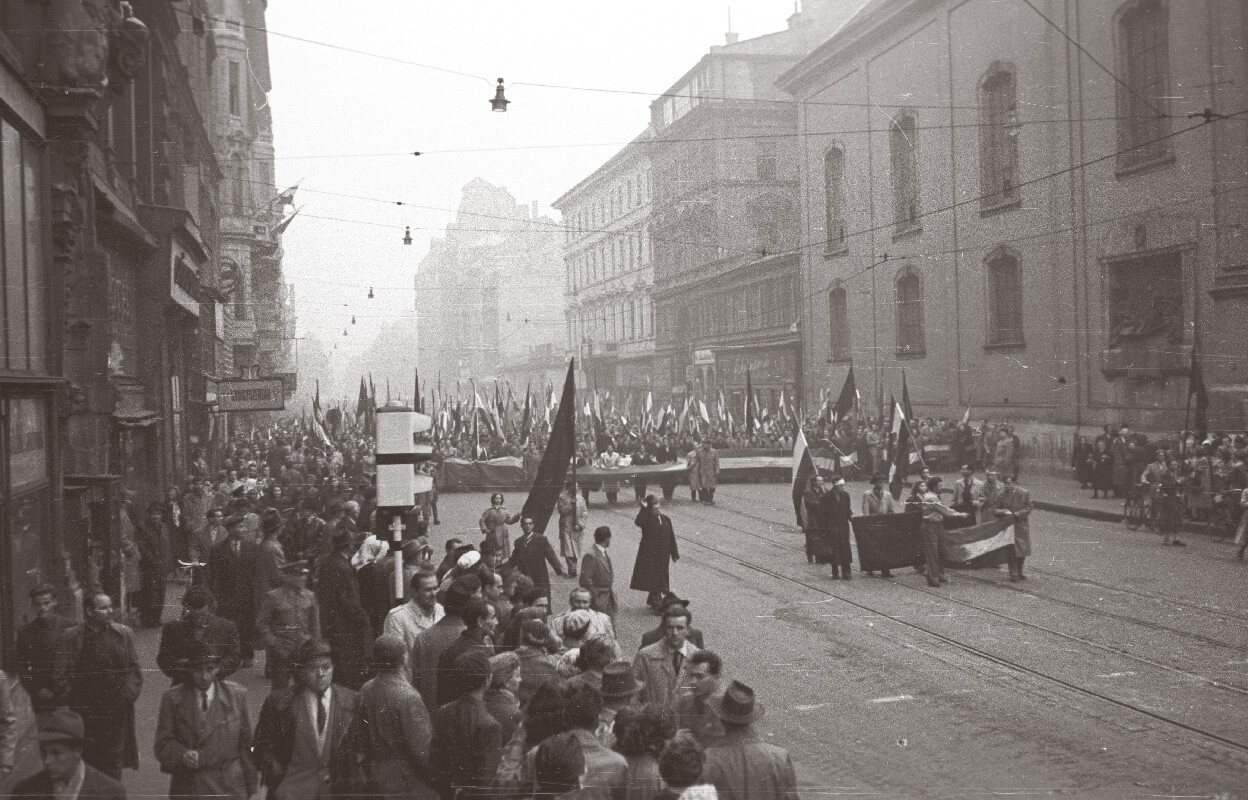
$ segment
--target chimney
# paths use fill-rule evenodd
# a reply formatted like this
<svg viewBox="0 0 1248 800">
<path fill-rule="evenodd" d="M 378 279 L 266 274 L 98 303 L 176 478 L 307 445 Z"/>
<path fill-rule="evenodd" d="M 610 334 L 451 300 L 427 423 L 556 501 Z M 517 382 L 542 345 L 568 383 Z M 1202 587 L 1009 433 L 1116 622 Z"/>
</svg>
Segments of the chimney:
<svg viewBox="0 0 1248 800">
<path fill-rule="evenodd" d="M 539 216 L 539 202 L 535 200 L 531 202 L 531 218 L 536 220 Z"/>
</svg>

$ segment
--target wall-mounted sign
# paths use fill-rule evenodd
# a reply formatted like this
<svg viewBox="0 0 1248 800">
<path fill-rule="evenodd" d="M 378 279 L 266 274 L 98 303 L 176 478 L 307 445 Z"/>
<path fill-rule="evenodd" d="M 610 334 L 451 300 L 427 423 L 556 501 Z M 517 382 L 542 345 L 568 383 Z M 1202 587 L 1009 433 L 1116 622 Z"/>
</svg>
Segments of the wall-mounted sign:
<svg viewBox="0 0 1248 800">
<path fill-rule="evenodd" d="M 198 318 L 200 311 L 197 295 L 199 290 L 198 270 L 192 258 L 178 242 L 174 241 L 171 248 L 170 261 L 170 296 L 177 304 Z"/>
<path fill-rule="evenodd" d="M 219 411 L 241 411 L 284 410 L 284 384 L 281 378 L 247 379 L 218 381 L 217 388 L 217 406 Z"/>
<path fill-rule="evenodd" d="M 716 363 L 716 359 L 715 352 L 710 349 L 699 349 L 694 351 L 694 364 L 701 365 L 707 365 Z"/>
</svg>

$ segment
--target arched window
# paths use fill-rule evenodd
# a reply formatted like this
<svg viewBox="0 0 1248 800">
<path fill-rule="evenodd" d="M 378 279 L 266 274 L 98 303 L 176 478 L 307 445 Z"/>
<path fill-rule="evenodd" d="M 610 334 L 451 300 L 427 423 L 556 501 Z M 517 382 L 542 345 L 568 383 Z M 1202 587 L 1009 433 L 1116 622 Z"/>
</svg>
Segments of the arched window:
<svg viewBox="0 0 1248 800">
<path fill-rule="evenodd" d="M 825 212 L 826 235 L 825 248 L 826 252 L 837 252 L 845 247 L 846 236 L 844 214 L 845 197 L 844 186 L 844 154 L 842 148 L 834 147 L 825 152 L 824 163 Z"/>
<path fill-rule="evenodd" d="M 847 299 L 846 290 L 842 287 L 837 287 L 829 293 L 830 347 L 830 358 L 834 361 L 844 361 L 850 359 L 850 332 L 847 307 Z"/>
<path fill-rule="evenodd" d="M 1017 255 L 1001 247 L 988 256 L 985 266 L 988 299 L 988 344 L 993 345 L 1020 345 L 1024 342 L 1022 318 L 1023 310 L 1023 297 L 1020 266 Z"/>
<path fill-rule="evenodd" d="M 1132 0 L 1120 7 L 1117 20 L 1117 38 L 1116 42 L 1118 73 L 1123 79 L 1117 87 L 1117 106 L 1119 149 L 1118 168 L 1127 168 L 1166 158 L 1170 154 L 1169 141 L 1157 141 L 1169 132 L 1168 119 L 1165 115 L 1168 111 L 1168 10 L 1163 0 Z"/>
<path fill-rule="evenodd" d="M 1016 103 L 1016 81 L 1012 67 L 999 62 L 992 65 L 980 82 L 980 138 L 981 208 L 990 209 L 1013 203 L 1018 198 L 1017 177 L 1018 155 L 1017 141 L 1019 132 Z"/>
<path fill-rule="evenodd" d="M 895 286 L 897 334 L 896 350 L 898 354 L 921 354 L 925 352 L 925 343 L 922 284 L 918 274 L 907 268 L 898 275 Z"/>
<path fill-rule="evenodd" d="M 916 227 L 920 224 L 919 191 L 917 159 L 918 148 L 916 118 L 913 112 L 906 111 L 899 114 L 892 122 L 889 138 L 891 171 L 894 200 L 895 224 L 900 232 Z"/>
</svg>

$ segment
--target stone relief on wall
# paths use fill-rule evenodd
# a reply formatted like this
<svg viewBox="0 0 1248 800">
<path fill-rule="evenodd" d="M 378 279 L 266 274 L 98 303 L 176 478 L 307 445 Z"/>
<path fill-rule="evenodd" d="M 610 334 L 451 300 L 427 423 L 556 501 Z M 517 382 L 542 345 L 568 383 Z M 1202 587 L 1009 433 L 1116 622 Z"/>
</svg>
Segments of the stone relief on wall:
<svg viewBox="0 0 1248 800">
<path fill-rule="evenodd" d="M 1182 276 L 1181 262 L 1177 253 L 1116 264 L 1111 268 L 1108 346 L 1115 348 L 1129 342 L 1142 342 L 1163 336 L 1169 344 L 1181 344 L 1184 336 Z"/>
</svg>

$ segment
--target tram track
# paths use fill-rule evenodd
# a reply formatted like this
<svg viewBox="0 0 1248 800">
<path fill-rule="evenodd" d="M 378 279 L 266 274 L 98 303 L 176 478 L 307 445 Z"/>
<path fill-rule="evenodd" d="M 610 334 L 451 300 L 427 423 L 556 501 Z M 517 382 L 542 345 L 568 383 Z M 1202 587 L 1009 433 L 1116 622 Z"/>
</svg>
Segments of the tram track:
<svg viewBox="0 0 1248 800">
<path fill-rule="evenodd" d="M 975 657 L 1015 672 L 1050 683 L 1070 692 L 1108 704 L 1220 744 L 1241 754 L 1248 754 L 1248 744 L 1116 697 L 987 650 L 906 618 L 893 614 L 801 579 L 781 573 L 693 537 L 677 533 L 677 539 L 732 561 L 741 567 L 789 584 L 799 586 L 935 639 Z M 1248 689 L 1219 681 L 1041 625 L 941 593 L 897 582 L 898 586 L 1007 620 L 1019 625 L 1151 666 L 1156 669 L 1206 683 L 1218 689 L 1248 697 Z M 787 546 L 739 527 L 681 509 L 683 514 L 707 523 L 721 526 L 788 551 L 803 553 L 802 549 Z M 775 521 L 720 507 L 725 511 L 776 525 Z M 623 511 L 608 509 L 614 515 L 631 520 Z"/>
</svg>

